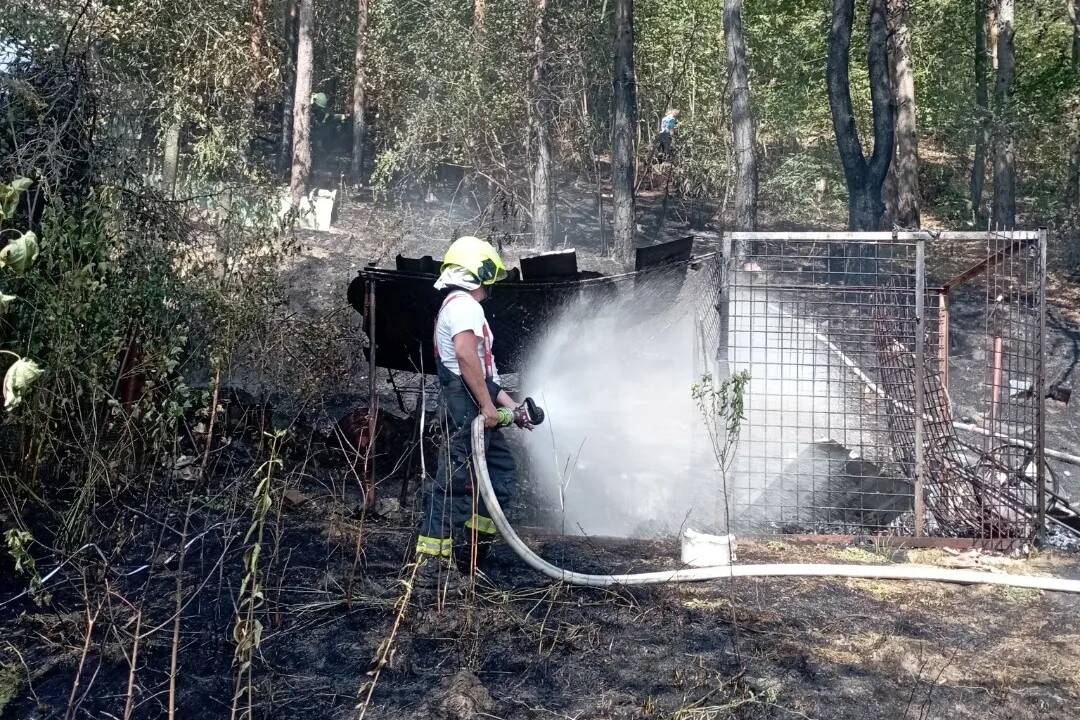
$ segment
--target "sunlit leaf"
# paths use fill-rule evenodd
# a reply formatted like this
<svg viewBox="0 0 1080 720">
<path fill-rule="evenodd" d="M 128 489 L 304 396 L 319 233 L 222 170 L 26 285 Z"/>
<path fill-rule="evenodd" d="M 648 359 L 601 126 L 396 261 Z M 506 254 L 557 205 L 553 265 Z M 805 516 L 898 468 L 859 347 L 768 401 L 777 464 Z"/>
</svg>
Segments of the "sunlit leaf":
<svg viewBox="0 0 1080 720">
<path fill-rule="evenodd" d="M 26 272 L 37 258 L 39 251 L 36 233 L 27 231 L 10 242 L 0 250 L 0 266 L 9 268 L 17 274 L 22 274 Z"/>
<path fill-rule="evenodd" d="M 34 361 L 24 358 L 20 358 L 9 367 L 4 377 L 3 390 L 6 410 L 10 410 L 21 403 L 25 394 L 31 386 L 43 373 L 43 369 Z"/>
</svg>

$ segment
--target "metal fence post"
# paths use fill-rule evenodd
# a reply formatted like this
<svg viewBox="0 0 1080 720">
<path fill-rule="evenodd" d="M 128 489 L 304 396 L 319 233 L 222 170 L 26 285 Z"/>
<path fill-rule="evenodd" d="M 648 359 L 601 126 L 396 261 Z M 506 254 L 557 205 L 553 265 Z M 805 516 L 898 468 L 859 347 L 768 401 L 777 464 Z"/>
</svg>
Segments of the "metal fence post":
<svg viewBox="0 0 1080 720">
<path fill-rule="evenodd" d="M 731 267 L 732 269 L 732 241 L 729 233 L 721 233 L 719 265 L 719 282 L 720 286 L 717 298 L 718 328 L 718 345 L 716 349 L 716 369 L 719 381 L 726 380 L 730 373 L 729 362 L 729 344 Z"/>
<path fill-rule="evenodd" d="M 376 356 L 376 282 L 369 276 L 368 281 L 368 297 L 367 301 L 369 338 L 368 417 L 368 441 L 364 459 L 364 474 L 363 481 L 365 496 L 365 506 L 374 500 L 375 456 L 376 428 L 378 409 L 377 371 Z"/>
<path fill-rule="evenodd" d="M 1040 539 L 1044 536 L 1046 525 L 1046 497 L 1045 422 L 1046 375 L 1045 359 L 1046 345 L 1046 275 L 1047 253 L 1047 231 L 1044 226 L 1038 230 L 1038 335 L 1036 345 L 1035 405 L 1036 419 L 1035 456 L 1037 489 L 1036 493 L 1038 525 L 1037 532 Z"/>
<path fill-rule="evenodd" d="M 926 324 L 925 301 L 925 238 L 920 237 L 916 240 L 915 289 L 915 352 L 914 425 L 915 497 L 914 502 L 915 524 L 915 535 L 921 538 L 925 533 L 924 485 L 925 481 L 925 439 L 924 416 L 925 394 L 925 340 Z"/>
</svg>

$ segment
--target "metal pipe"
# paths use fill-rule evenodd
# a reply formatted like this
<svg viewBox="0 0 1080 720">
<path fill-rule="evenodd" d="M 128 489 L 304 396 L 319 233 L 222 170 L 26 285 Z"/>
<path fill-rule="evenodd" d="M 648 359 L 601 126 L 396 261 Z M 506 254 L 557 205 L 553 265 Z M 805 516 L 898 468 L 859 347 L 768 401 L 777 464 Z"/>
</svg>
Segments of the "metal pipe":
<svg viewBox="0 0 1080 720">
<path fill-rule="evenodd" d="M 1045 361 L 1046 353 L 1046 283 L 1047 245 L 1046 240 L 1047 232 L 1045 227 L 1039 229 L 1038 314 L 1039 321 L 1036 354 L 1034 397 L 1036 417 L 1036 436 L 1035 440 L 1038 520 L 1039 533 L 1044 533 L 1046 514 L 1046 463 L 1045 431 L 1046 371 Z M 1053 489 L 1054 494 L 1060 493 L 1056 480 Z"/>
<path fill-rule="evenodd" d="M 375 457 L 376 427 L 378 407 L 378 396 L 376 380 L 377 371 L 376 358 L 376 282 L 369 278 L 368 287 L 369 371 L 368 386 L 369 393 L 368 402 L 368 439 L 364 462 L 363 490 L 365 497 L 365 507 L 373 507 L 375 499 Z"/>
<path fill-rule="evenodd" d="M 925 479 L 926 473 L 925 450 L 925 377 L 926 373 L 925 352 L 926 319 L 925 306 L 925 240 L 921 238 L 916 241 L 915 284 L 915 320 L 914 377 L 915 381 L 914 396 L 914 513 L 915 537 L 922 537 L 925 533 Z"/>
<path fill-rule="evenodd" d="M 607 587 L 615 585 L 640 585 L 769 576 L 838 577 L 934 581 L 967 584 L 990 584 L 1074 593 L 1080 594 L 1080 581 L 1061 578 L 961 570 L 917 565 L 787 564 L 728 565 L 628 574 L 586 574 L 563 569 L 548 562 L 531 550 L 510 525 L 493 490 L 487 470 L 484 448 L 484 417 L 478 416 L 472 423 L 473 466 L 480 492 L 490 516 L 503 538 L 519 558 L 532 568 L 552 579 L 570 584 L 594 587 Z"/>
<path fill-rule="evenodd" d="M 754 231 L 737 231 L 726 233 L 735 241 L 813 241 L 858 242 L 863 244 L 883 242 L 888 243 L 911 243 L 920 239 L 934 241 L 961 241 L 984 240 L 988 234 L 984 231 L 898 231 L 894 234 L 890 231 L 847 231 L 843 232 L 827 231 L 801 231 L 797 232 L 777 231 L 762 232 Z M 1008 237 L 1009 239 L 1035 241 L 1039 232 L 1014 230 L 1000 233 L 991 233 L 992 236 Z"/>
<path fill-rule="evenodd" d="M 942 385 L 946 393 L 946 398 L 951 400 L 949 376 L 950 354 L 950 326 L 949 291 L 945 289 L 939 293 L 939 325 L 938 329 L 939 337 L 939 362 Z"/>
</svg>

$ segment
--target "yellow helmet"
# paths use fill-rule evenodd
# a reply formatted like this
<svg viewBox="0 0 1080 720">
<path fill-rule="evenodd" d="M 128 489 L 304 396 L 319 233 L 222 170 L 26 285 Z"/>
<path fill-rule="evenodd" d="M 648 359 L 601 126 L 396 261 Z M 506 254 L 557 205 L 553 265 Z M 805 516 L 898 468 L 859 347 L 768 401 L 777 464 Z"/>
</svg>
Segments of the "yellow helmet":
<svg viewBox="0 0 1080 720">
<path fill-rule="evenodd" d="M 470 272 L 484 285 L 490 285 L 505 278 L 507 274 L 505 266 L 496 249 L 488 242 L 473 236 L 463 236 L 454 241 L 448 249 L 443 259 L 441 270 L 445 270 L 449 266 L 459 266 Z"/>
</svg>

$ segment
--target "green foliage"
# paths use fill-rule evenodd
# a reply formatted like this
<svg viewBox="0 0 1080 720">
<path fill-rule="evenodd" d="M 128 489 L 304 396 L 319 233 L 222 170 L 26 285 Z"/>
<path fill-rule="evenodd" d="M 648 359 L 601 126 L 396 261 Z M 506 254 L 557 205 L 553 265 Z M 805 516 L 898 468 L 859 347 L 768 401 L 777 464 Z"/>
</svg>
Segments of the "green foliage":
<svg viewBox="0 0 1080 720">
<path fill-rule="evenodd" d="M 8 242 L 0 251 L 0 268 L 6 268 L 19 275 L 25 273 L 36 260 L 39 253 L 39 248 L 36 234 L 31 231 L 26 231 Z"/>
<path fill-rule="evenodd" d="M 10 410 L 19 405 L 30 388 L 44 371 L 35 361 L 20 356 L 11 350 L 0 350 L 4 354 L 14 357 L 15 361 L 6 370 L 3 381 L 4 410 Z M 30 231 L 20 233 L 0 249 L 0 269 L 6 270 L 9 274 L 22 275 L 28 271 L 37 259 L 39 252 L 36 234 Z M 31 180 L 19 177 L 7 184 L 0 184 L 0 228 L 10 233 L 14 228 L 4 228 L 5 221 L 14 221 L 19 199 L 33 184 Z M 0 292 L 0 314 L 5 314 L 17 296 Z M 9 546 L 17 536 L 8 536 Z"/>
<path fill-rule="evenodd" d="M 34 538 L 30 532 L 22 529 L 12 528 L 5 531 L 4 535 L 8 551 L 15 563 L 15 570 L 29 578 L 31 596 L 39 603 L 47 603 L 49 599 L 47 594 L 43 593 L 43 581 L 37 569 L 35 561 L 28 549 Z"/>
<path fill-rule="evenodd" d="M 722 495 L 725 532 L 731 532 L 731 520 L 728 475 L 739 439 L 742 425 L 745 419 L 745 393 L 750 380 L 750 372 L 743 370 L 729 376 L 717 385 L 711 373 L 705 373 L 699 382 L 692 386 L 691 394 L 697 405 L 704 423 L 706 433 L 710 440 L 722 483 Z"/>
<path fill-rule="evenodd" d="M 0 715 L 1 717 L 9 703 L 17 697 L 22 688 L 25 678 L 23 666 L 19 663 L 13 662 L 0 664 Z"/>
<path fill-rule="evenodd" d="M 830 4 L 816 0 L 761 0 L 744 4 L 744 22 L 754 108 L 758 124 L 760 143 L 769 144 L 797 141 L 803 147 L 822 141 L 832 142 L 832 128 L 825 86 L 825 64 L 828 30 L 831 19 Z M 859 74 L 859 37 L 865 33 L 853 32 L 852 91 L 855 104 L 865 98 L 864 108 L 869 107 L 869 89 L 859 90 L 867 76 Z"/>
<path fill-rule="evenodd" d="M 252 519 L 243 541 L 247 546 L 244 557 L 244 574 L 238 594 L 239 598 L 233 632 L 233 638 L 235 643 L 234 660 L 237 667 L 237 679 L 233 702 L 234 714 L 241 697 L 246 693 L 250 700 L 252 689 L 251 669 L 254 656 L 261 644 L 263 625 L 256 613 L 263 604 L 265 599 L 262 586 L 260 561 L 266 520 L 273 505 L 272 481 L 276 470 L 282 466 L 280 451 L 286 436 L 284 430 L 265 434 L 270 439 L 269 458 L 255 474 L 256 483 L 252 498 Z"/>
<path fill-rule="evenodd" d="M 745 417 L 745 392 L 750 380 L 749 371 L 743 370 L 732 375 L 717 385 L 711 374 L 706 373 L 699 382 L 692 386 L 692 396 L 703 416 L 711 434 L 722 439 L 728 447 L 735 442 Z"/>
<path fill-rule="evenodd" d="M 33 184 L 32 180 L 20 177 L 15 179 L 7 184 L 0 184 L 0 223 L 14 216 L 18 201 L 22 193 L 29 189 Z"/>
<path fill-rule="evenodd" d="M 427 182 L 439 163 L 459 164 L 501 183 L 511 182 L 511 162 L 525 145 L 526 107 L 522 91 L 528 78 L 529 58 L 526 41 L 529 19 L 526 5 L 504 2 L 488 3 L 482 32 L 473 33 L 471 5 L 446 3 L 402 3 L 389 0 L 371 2 L 371 13 L 377 20 L 370 39 L 372 80 L 379 85 L 379 128 L 387 137 L 387 149 L 380 155 L 375 175 L 376 182 L 413 184 Z"/>
</svg>

